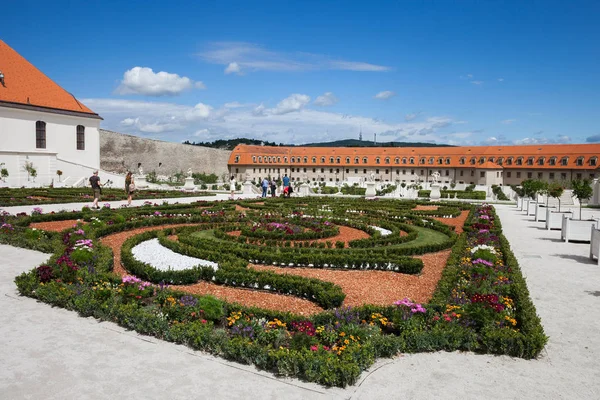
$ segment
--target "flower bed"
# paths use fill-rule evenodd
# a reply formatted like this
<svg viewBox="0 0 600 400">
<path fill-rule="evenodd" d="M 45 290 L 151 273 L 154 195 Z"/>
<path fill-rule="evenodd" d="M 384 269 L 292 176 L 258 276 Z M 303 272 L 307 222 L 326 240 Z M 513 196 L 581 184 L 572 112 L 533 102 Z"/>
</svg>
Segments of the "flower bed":
<svg viewBox="0 0 600 400">
<path fill-rule="evenodd" d="M 343 386 L 355 383 L 362 372 L 380 357 L 390 357 L 402 352 L 466 350 L 533 358 L 543 349 L 546 339 L 517 264 L 491 206 L 455 205 L 471 212 L 460 235 L 443 223 L 421 215 L 413 215 L 405 203 L 396 201 L 328 200 L 307 198 L 300 204 L 293 199 L 269 199 L 260 205 L 244 202 L 244 210 L 236 212 L 234 203 L 220 203 L 202 210 L 180 205 L 153 206 L 146 210 L 106 210 L 93 215 L 99 221 L 91 220 L 62 232 L 27 239 L 26 235 L 42 235 L 25 226 L 44 215 L 29 217 L 1 217 L 0 241 L 28 246 L 34 242 L 52 249 L 53 254 L 45 264 L 15 278 L 20 293 L 54 305 L 77 311 L 81 315 L 115 322 L 141 333 L 182 344 L 286 376 L 292 376 L 330 386 Z M 321 279 L 248 269 L 248 261 L 333 269 L 340 274 L 351 268 L 374 268 L 380 265 L 416 266 L 417 259 L 409 256 L 451 248 L 451 254 L 432 298 L 426 303 L 398 294 L 395 302 L 376 306 L 340 307 L 345 295 L 341 287 Z M 277 246 L 268 248 L 218 238 L 214 232 L 241 224 L 250 225 L 268 213 L 283 218 L 300 209 L 315 217 L 327 215 L 330 221 L 359 226 L 376 226 L 400 233 L 404 224 L 415 232 L 415 239 L 408 242 L 381 242 L 388 237 L 372 231 L 373 247 L 327 248 Z M 218 286 L 230 289 L 276 293 L 291 299 L 307 300 L 328 310 L 309 317 L 259 308 L 183 292 L 176 286 L 167 286 L 171 281 Z M 178 271 L 158 271 L 132 257 L 131 250 L 136 244 L 154 237 L 177 253 L 217 262 L 220 268 L 199 267 Z M 112 233 L 130 237 L 120 246 L 120 259 L 114 259 L 110 249 L 102 244 Z M 114 260 L 128 269 L 129 274 L 124 276 L 112 273 Z M 64 212 L 63 220 L 81 218 Z M 167 238 L 172 234 L 178 235 L 179 242 Z M 178 227 L 185 223 L 195 226 Z"/>
</svg>

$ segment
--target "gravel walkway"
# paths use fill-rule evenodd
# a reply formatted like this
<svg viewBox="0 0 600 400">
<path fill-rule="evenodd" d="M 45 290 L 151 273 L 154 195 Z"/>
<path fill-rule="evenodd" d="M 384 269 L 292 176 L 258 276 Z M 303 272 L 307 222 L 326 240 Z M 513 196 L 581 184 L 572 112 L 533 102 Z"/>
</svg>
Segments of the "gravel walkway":
<svg viewBox="0 0 600 400">
<path fill-rule="evenodd" d="M 137 245 L 131 249 L 134 257 L 138 261 L 146 263 L 157 269 L 165 271 L 172 270 L 179 271 L 191 268 L 197 266 L 209 266 L 218 269 L 218 264 L 210 261 L 182 255 L 171 250 L 161 245 L 158 239 L 154 238 L 143 242 Z"/>
</svg>

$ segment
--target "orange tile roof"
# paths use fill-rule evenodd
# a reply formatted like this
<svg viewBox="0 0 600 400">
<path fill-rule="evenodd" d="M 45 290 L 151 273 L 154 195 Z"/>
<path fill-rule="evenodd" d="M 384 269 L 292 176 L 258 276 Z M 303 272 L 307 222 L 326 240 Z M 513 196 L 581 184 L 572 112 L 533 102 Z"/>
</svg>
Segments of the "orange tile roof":
<svg viewBox="0 0 600 400">
<path fill-rule="evenodd" d="M 231 154 L 227 165 L 235 165 L 309 167 L 339 167 L 358 168 L 371 167 L 388 168 L 392 167 L 411 168 L 457 168 L 512 169 L 563 169 L 596 170 L 600 165 L 600 144 L 552 144 L 548 145 L 500 146 L 429 147 L 294 147 L 281 147 L 238 145 Z M 576 159 L 584 156 L 583 165 L 577 165 Z M 561 165 L 562 157 L 568 157 L 567 166 Z M 556 157 L 556 165 L 549 165 L 549 159 Z M 526 163 L 531 156 L 534 161 L 533 166 Z M 510 165 L 505 162 L 510 156 L 514 160 Z M 596 157 L 596 165 L 591 165 L 589 160 Z M 516 160 L 522 156 L 522 165 L 517 165 Z M 267 161 L 259 162 L 258 158 L 267 156 Z M 543 157 L 545 164 L 539 165 L 538 160 Z M 497 160 L 502 157 L 504 162 L 500 165 Z M 403 158 L 407 158 L 407 164 L 402 164 Z M 316 157 L 316 163 L 312 162 L 312 157 Z M 359 157 L 359 162 L 355 163 L 355 157 Z M 414 164 L 410 164 L 411 156 L 414 160 Z M 367 156 L 367 164 L 362 160 Z M 475 163 L 471 165 L 471 159 L 475 159 Z M 325 157 L 324 163 L 320 160 Z M 239 157 L 238 163 L 234 161 Z M 252 157 L 257 157 L 255 162 Z M 348 157 L 350 162 L 345 162 Z M 340 162 L 336 162 L 339 156 Z M 385 162 L 389 157 L 389 163 Z M 398 157 L 399 163 L 395 162 Z"/>
<path fill-rule="evenodd" d="M 90 114 L 96 118 L 99 118 L 97 114 L 80 102 L 73 96 L 53 81 L 0 39 L 0 70 L 4 75 L 5 85 L 0 84 L 0 105 L 4 103 L 45 108 L 80 113 Z"/>
</svg>

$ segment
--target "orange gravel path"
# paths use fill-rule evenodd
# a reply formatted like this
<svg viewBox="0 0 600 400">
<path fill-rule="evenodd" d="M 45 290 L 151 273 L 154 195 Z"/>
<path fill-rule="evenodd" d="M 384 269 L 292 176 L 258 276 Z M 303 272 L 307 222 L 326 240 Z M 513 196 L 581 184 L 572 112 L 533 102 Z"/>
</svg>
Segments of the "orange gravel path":
<svg viewBox="0 0 600 400">
<path fill-rule="evenodd" d="M 68 220 L 61 221 L 41 222 L 35 223 L 31 223 L 28 227 L 47 231 L 59 232 L 66 229 L 71 228 L 79 222 L 86 224 L 86 221 Z"/>
</svg>

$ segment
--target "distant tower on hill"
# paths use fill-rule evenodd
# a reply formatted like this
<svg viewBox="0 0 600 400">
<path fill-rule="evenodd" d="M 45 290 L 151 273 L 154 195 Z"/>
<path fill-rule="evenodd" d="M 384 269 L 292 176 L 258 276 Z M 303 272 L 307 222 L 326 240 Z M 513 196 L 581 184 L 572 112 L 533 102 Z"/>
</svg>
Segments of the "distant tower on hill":
<svg viewBox="0 0 600 400">
<path fill-rule="evenodd" d="M 376 133 L 374 133 L 374 144 L 376 144 Z"/>
<path fill-rule="evenodd" d="M 360 128 L 359 137 L 359 141 L 362 141 L 362 125 Z"/>
</svg>

